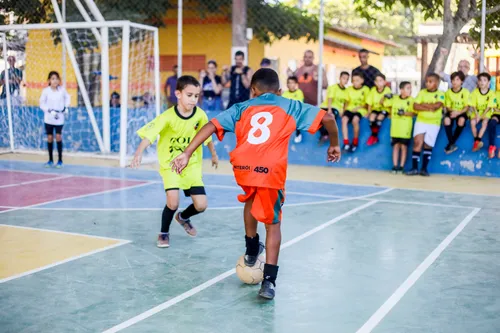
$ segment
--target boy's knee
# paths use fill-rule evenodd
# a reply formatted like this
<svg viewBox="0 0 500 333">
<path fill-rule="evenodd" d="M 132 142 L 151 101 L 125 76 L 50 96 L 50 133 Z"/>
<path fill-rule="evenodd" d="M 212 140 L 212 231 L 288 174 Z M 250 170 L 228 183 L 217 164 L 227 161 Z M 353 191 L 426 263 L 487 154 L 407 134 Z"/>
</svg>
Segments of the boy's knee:
<svg viewBox="0 0 500 333">
<path fill-rule="evenodd" d="M 382 121 L 385 119 L 385 115 L 384 114 L 380 114 L 377 116 L 377 120 Z"/>
<path fill-rule="evenodd" d="M 53 141 L 53 135 L 48 135 L 47 137 L 47 141 L 50 143 L 54 142 Z"/>
<path fill-rule="evenodd" d="M 352 121 L 353 126 L 354 125 L 358 125 L 360 121 L 360 118 L 358 117 L 354 117 Z"/>
<path fill-rule="evenodd" d="M 463 118 L 459 118 L 458 123 L 457 121 L 458 126 L 463 127 L 465 126 L 465 119 Z"/>
<path fill-rule="evenodd" d="M 56 140 L 57 142 L 61 142 L 62 141 L 62 137 L 61 134 L 56 134 Z"/>
<path fill-rule="evenodd" d="M 451 119 L 449 117 L 445 117 L 443 121 L 444 125 L 448 126 L 449 125 L 451 124 Z"/>
<path fill-rule="evenodd" d="M 342 118 L 342 122 L 343 124 L 347 124 L 349 120 L 350 119 L 346 116 L 343 116 Z"/>
<path fill-rule="evenodd" d="M 175 211 L 177 210 L 179 205 L 177 204 L 179 203 L 172 203 L 167 201 L 167 207 L 171 210 Z"/>
<path fill-rule="evenodd" d="M 208 205 L 207 201 L 205 200 L 201 202 L 193 202 L 195 208 L 199 213 L 203 212 L 207 209 Z"/>
</svg>

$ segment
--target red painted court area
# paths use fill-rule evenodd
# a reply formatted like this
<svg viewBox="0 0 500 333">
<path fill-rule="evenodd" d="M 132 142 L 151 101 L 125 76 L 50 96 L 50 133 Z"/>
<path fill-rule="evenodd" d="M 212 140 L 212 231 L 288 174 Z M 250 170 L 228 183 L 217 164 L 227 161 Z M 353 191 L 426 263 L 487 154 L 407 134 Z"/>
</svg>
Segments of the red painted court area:
<svg viewBox="0 0 500 333">
<path fill-rule="evenodd" d="M 8 187 L 0 188 L 0 206 L 15 207 L 22 207 L 41 204 L 63 199 L 68 199 L 84 195 L 95 194 L 106 191 L 120 189 L 146 183 L 141 181 L 136 181 L 115 179 L 73 176 L 60 175 L 57 179 L 57 175 L 48 175 L 33 173 L 22 173 L 7 171 L 2 171 L 0 174 L 1 183 L 7 185 L 12 185 Z M 43 182 L 43 176 L 48 177 Z M 18 182 L 13 182 L 15 178 Z M 33 182 L 27 184 L 25 182 Z"/>
</svg>

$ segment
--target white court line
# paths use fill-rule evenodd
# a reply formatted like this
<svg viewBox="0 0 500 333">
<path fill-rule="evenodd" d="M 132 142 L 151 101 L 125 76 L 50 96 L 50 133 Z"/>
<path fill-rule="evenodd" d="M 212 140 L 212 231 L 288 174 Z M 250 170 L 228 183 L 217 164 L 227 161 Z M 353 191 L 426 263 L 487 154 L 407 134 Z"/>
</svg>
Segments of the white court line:
<svg viewBox="0 0 500 333">
<path fill-rule="evenodd" d="M 110 193 L 123 190 L 127 190 L 141 187 L 151 185 L 151 183 L 147 182 L 146 183 L 130 186 L 122 187 L 114 189 L 101 191 L 82 195 L 68 197 L 55 200 L 53 200 L 32 205 L 25 206 L 21 207 L 17 207 L 13 209 L 2 211 L 0 211 L 0 214 L 14 211 L 19 210 L 26 209 L 34 207 L 65 201 L 67 200 L 78 199 L 92 196 L 97 195 Z"/>
<path fill-rule="evenodd" d="M 231 269 L 175 297 L 161 304 L 132 318 L 105 331 L 102 333 L 112 333 L 120 331 L 154 315 L 206 289 L 232 275 L 236 273 L 235 269 Z M 355 208 L 331 220 L 326 222 L 307 232 L 282 244 L 280 249 L 284 249 L 320 231 L 329 226 L 362 210 L 371 206 L 377 202 L 376 199 Z"/>
<path fill-rule="evenodd" d="M 23 182 L 19 183 L 5 185 L 1 185 L 0 188 L 6 188 L 18 186 L 31 184 L 44 182 L 62 179 L 65 179 L 73 177 L 74 176 L 69 175 L 61 176 L 55 175 L 56 177 L 49 178 L 36 180 Z"/>
<path fill-rule="evenodd" d="M 129 243 L 132 241 L 121 241 L 121 242 L 108 246 L 89 252 L 76 256 L 68 258 L 64 260 L 56 262 L 55 263 L 40 267 L 36 269 L 28 271 L 2 279 L 0 279 L 0 284 L 29 275 L 51 268 L 62 264 L 82 258 L 95 254 L 106 251 L 110 249 L 124 245 Z"/>
<path fill-rule="evenodd" d="M 368 333 L 372 331 L 402 298 L 406 293 L 435 261 L 440 255 L 451 243 L 478 213 L 481 209 L 476 207 L 470 214 L 466 216 L 458 226 L 433 250 L 424 260 L 381 306 L 356 333 Z"/>
</svg>

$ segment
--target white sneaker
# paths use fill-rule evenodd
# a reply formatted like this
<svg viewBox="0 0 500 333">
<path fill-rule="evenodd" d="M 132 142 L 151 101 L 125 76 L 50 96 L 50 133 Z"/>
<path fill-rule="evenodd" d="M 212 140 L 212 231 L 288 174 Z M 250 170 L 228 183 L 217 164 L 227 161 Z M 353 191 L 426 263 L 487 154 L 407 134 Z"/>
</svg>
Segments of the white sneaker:
<svg viewBox="0 0 500 333">
<path fill-rule="evenodd" d="M 294 139 L 294 142 L 297 143 L 301 143 L 302 141 L 302 134 L 297 135 Z"/>
</svg>

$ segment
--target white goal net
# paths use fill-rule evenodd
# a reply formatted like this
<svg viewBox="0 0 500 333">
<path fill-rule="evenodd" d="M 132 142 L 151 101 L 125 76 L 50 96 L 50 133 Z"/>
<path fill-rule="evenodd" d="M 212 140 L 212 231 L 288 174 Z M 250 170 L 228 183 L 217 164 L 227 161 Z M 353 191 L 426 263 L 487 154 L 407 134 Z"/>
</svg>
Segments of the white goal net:
<svg viewBox="0 0 500 333">
<path fill-rule="evenodd" d="M 39 103 L 42 91 L 48 84 L 48 74 L 52 71 L 58 72 L 71 100 L 63 129 L 64 150 L 73 153 L 120 158 L 120 164 L 124 167 L 140 141 L 135 132 L 160 112 L 158 29 L 125 21 L 109 21 L 104 22 L 89 22 L 1 26 L 2 54 L 0 61 L 1 82 L 0 109 L 0 150 L 11 152 L 31 152 L 44 151 L 46 147 L 44 116 Z M 154 148 L 149 150 L 149 155 L 154 155 Z"/>
</svg>

